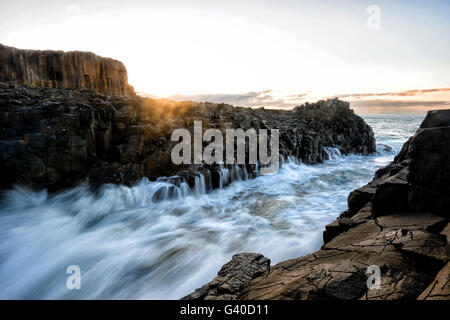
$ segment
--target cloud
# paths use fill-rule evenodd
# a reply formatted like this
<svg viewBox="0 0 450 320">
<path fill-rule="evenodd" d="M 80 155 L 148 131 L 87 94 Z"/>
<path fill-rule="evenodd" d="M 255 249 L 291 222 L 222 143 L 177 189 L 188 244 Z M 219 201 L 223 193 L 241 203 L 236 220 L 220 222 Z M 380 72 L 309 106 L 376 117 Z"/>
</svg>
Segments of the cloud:
<svg viewBox="0 0 450 320">
<path fill-rule="evenodd" d="M 355 107 L 373 107 L 394 108 L 417 107 L 446 107 L 450 106 L 450 101 L 443 101 L 445 100 L 437 101 L 430 101 L 408 100 L 401 100 L 379 99 L 374 100 L 363 100 L 351 101 L 351 105 Z"/>
<path fill-rule="evenodd" d="M 450 88 L 437 88 L 433 89 L 418 89 L 396 92 L 374 93 L 362 93 L 344 94 L 336 95 L 331 98 L 339 98 L 344 99 L 348 98 L 359 99 L 369 97 L 381 97 L 386 96 L 393 97 L 418 96 L 429 93 L 435 93 L 450 92 Z"/>
<path fill-rule="evenodd" d="M 306 93 L 302 93 L 300 94 L 289 95 L 285 98 L 287 98 L 287 100 L 297 100 L 304 99 L 307 95 Z"/>
<path fill-rule="evenodd" d="M 371 93 L 365 93 L 343 94 L 334 96 L 329 98 L 338 98 L 349 101 L 351 105 L 357 112 L 394 113 L 397 111 L 405 112 L 416 111 L 423 112 L 424 110 L 446 108 L 450 108 L 450 88 L 438 88 L 434 89 L 423 89 L 409 90 L 397 92 Z M 174 94 L 167 97 L 170 100 L 183 101 L 189 100 L 202 102 L 225 103 L 236 106 L 251 107 L 261 107 L 283 109 L 291 109 L 304 103 L 311 97 L 309 92 L 305 93 L 292 93 L 284 95 L 274 90 L 268 89 L 269 90 L 254 91 L 232 94 L 225 93 L 199 94 L 186 95 L 180 94 Z M 141 94 L 148 97 L 157 98 L 157 96 Z M 313 103 L 320 97 L 316 97 L 314 101 L 308 101 Z"/>
<path fill-rule="evenodd" d="M 188 100 L 218 103 L 225 103 L 237 106 L 254 107 L 263 107 L 261 106 L 277 108 L 291 108 L 300 104 L 298 100 L 304 98 L 307 94 L 298 94 L 285 97 L 277 97 L 273 94 L 273 90 L 269 89 L 270 90 L 258 91 L 252 91 L 244 93 L 230 94 L 205 94 L 189 95 L 175 94 L 168 97 L 168 99 L 179 101 Z"/>
<path fill-rule="evenodd" d="M 350 101 L 352 107 L 358 112 L 392 113 L 399 112 L 423 112 L 432 109 L 450 108 L 450 88 L 435 88 L 433 89 L 418 89 L 395 92 L 371 93 L 364 93 L 342 94 L 334 96 L 333 98 L 338 98 Z"/>
</svg>

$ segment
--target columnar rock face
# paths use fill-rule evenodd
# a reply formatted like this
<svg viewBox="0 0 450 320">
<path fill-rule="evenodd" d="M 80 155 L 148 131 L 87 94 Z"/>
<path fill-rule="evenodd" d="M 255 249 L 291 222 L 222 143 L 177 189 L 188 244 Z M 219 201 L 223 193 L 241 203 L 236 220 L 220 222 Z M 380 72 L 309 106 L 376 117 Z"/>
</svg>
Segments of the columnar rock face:
<svg viewBox="0 0 450 320">
<path fill-rule="evenodd" d="M 187 128 L 193 134 L 194 121 L 199 120 L 203 122 L 203 132 L 209 128 L 217 128 L 222 131 L 225 138 L 225 128 L 259 129 L 280 129 L 280 156 L 284 158 L 291 156 L 310 164 L 320 162 L 328 158 L 324 146 L 340 148 L 342 153 L 354 152 L 367 153 L 375 151 L 375 142 L 371 128 L 349 108 L 348 103 L 337 100 L 321 101 L 315 104 L 302 106 L 293 111 L 250 109 L 221 104 L 157 100 L 132 96 L 107 96 L 87 89 L 77 90 L 19 87 L 0 83 L 0 120 L 2 124 L 0 134 L 0 165 L 3 178 L 1 182 L 2 188 L 8 188 L 16 184 L 29 186 L 36 189 L 48 188 L 52 192 L 85 181 L 96 187 L 106 183 L 132 185 L 145 176 L 152 180 L 165 176 L 175 186 L 168 191 L 169 196 L 181 182 L 187 182 L 192 188 L 201 173 L 207 191 L 226 185 L 236 179 L 255 177 L 258 173 L 256 165 L 247 163 L 238 169 L 226 164 L 232 173 L 225 180 L 221 174 L 222 167 L 216 164 L 176 165 L 171 162 L 171 152 L 176 142 L 171 142 L 171 134 L 175 128 Z M 245 156 L 248 161 L 248 147 Z M 327 116 L 316 116 L 322 113 Z"/>
<path fill-rule="evenodd" d="M 429 111 L 417 133 L 407 141 L 399 154 L 391 164 L 376 172 L 374 180 L 367 185 L 352 192 L 348 199 L 349 209 L 342 213 L 337 220 L 325 227 L 323 247 L 318 251 L 303 257 L 282 262 L 259 273 L 233 293 L 233 297 L 240 299 L 351 299 L 374 300 L 407 299 L 450 300 L 450 275 L 449 270 L 450 248 L 450 188 L 450 110 Z M 211 283 L 202 289 L 210 288 L 207 294 L 197 295 L 198 291 L 187 297 L 195 299 L 222 299 L 224 294 L 211 289 Z M 380 288 L 367 285 L 368 276 L 372 275 L 374 266 L 380 268 Z M 229 277 L 223 273 L 214 280 L 213 288 L 226 285 Z M 237 274 L 241 268 L 235 264 L 232 273 Z M 248 267 L 243 263 L 243 270 Z"/>
<path fill-rule="evenodd" d="M 8 82 L 17 87 L 19 86 L 80 89 L 85 88 L 92 89 L 99 92 L 110 95 L 129 95 L 134 94 L 133 88 L 128 84 L 127 71 L 124 65 L 119 61 L 108 58 L 101 57 L 89 52 L 83 52 L 75 51 L 71 52 L 55 51 L 22 50 L 0 44 L 0 82 Z"/>
</svg>

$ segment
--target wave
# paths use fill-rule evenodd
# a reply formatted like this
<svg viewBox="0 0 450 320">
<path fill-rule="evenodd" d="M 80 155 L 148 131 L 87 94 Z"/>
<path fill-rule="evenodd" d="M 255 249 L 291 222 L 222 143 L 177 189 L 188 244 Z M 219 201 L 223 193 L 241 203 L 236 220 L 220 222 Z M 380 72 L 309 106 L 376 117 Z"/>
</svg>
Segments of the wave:
<svg viewBox="0 0 450 320">
<path fill-rule="evenodd" d="M 342 155 L 339 149 L 334 147 L 324 147 L 324 150 L 327 154 L 329 159 L 336 159 L 340 157 L 342 157 Z"/>
<path fill-rule="evenodd" d="M 224 189 L 206 193 L 200 175 L 194 189 L 180 184 L 175 197 L 153 201 L 156 193 L 175 186 L 163 181 L 152 182 L 144 179 L 134 187 L 107 185 L 94 195 L 87 186 L 81 186 L 55 195 L 18 188 L 4 194 L 0 212 L 0 298 L 80 299 L 101 298 L 179 298 L 213 277 L 222 264 L 229 260 L 234 253 L 245 251 L 262 252 L 276 262 L 308 253 L 321 246 L 321 230 L 343 207 L 336 205 L 335 193 L 340 193 L 345 197 L 345 191 L 330 190 L 335 178 L 332 167 L 309 166 L 288 160 L 278 174 L 234 182 Z M 65 286 L 67 275 L 65 271 L 68 265 L 79 265 L 82 273 L 82 290 L 67 290 Z M 326 203 L 320 211 L 315 208 L 319 202 Z M 227 179 L 229 172 L 223 170 L 223 180 Z"/>
</svg>

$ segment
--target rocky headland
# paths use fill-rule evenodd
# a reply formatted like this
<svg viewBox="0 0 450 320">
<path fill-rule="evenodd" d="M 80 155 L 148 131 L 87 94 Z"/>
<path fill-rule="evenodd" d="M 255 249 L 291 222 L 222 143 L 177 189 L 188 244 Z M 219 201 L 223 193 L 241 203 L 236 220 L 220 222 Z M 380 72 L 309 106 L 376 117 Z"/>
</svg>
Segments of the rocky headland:
<svg viewBox="0 0 450 320">
<path fill-rule="evenodd" d="M 0 75 L 0 82 L 6 82 L 10 85 L 17 87 L 27 86 L 30 87 L 41 87 L 71 89 L 81 89 L 85 88 L 92 89 L 98 92 L 111 95 L 130 95 L 134 94 L 134 90 L 132 86 L 128 84 L 127 70 L 122 62 L 113 59 L 101 57 L 90 52 L 84 52 L 74 51 L 68 52 L 45 50 L 47 51 L 17 49 L 0 44 L 0 60 L 1 64 Z"/>
<path fill-rule="evenodd" d="M 321 162 L 329 157 L 324 147 L 336 147 L 344 154 L 351 153 L 369 154 L 375 151 L 375 141 L 371 128 L 349 108 L 349 103 L 335 99 L 300 106 L 290 111 L 242 108 L 225 104 L 203 103 L 190 101 L 182 102 L 144 98 L 136 95 L 126 81 L 126 70 L 120 62 L 81 52 L 60 52 L 21 50 L 0 46 L 0 58 L 3 68 L 0 75 L 0 120 L 2 124 L 0 135 L 0 163 L 2 174 L 1 189 L 9 188 L 15 185 L 22 185 L 37 189 L 56 191 L 85 182 L 96 188 L 106 183 L 132 185 L 144 177 L 154 180 L 163 177 L 174 186 L 160 195 L 170 196 L 181 182 L 187 182 L 191 188 L 201 178 L 207 191 L 229 184 L 232 180 L 250 178 L 259 175 L 255 164 L 238 165 L 225 165 L 231 174 L 223 176 L 223 167 L 216 165 L 174 165 L 170 157 L 173 146 L 179 142 L 171 142 L 171 134 L 175 128 L 185 128 L 193 132 L 194 120 L 202 120 L 204 131 L 209 128 L 217 128 L 224 132 L 226 128 L 258 129 L 280 129 L 280 158 L 294 157 L 308 164 Z"/>
<path fill-rule="evenodd" d="M 428 300 L 450 300 L 450 252 L 449 248 L 450 230 L 450 110 L 429 111 L 418 131 L 405 144 L 392 163 L 376 172 L 373 181 L 362 187 L 351 192 L 348 198 L 348 208 L 332 223 L 327 225 L 323 235 L 324 244 L 320 250 L 309 255 L 270 266 L 267 258 L 257 254 L 238 254 L 220 270 L 217 277 L 183 299 L 306 299 L 321 300 L 325 299 L 342 300 L 354 299 L 371 300 L 411 299 Z M 380 289 L 368 289 L 366 282 L 370 274 L 366 274 L 368 266 L 379 266 L 381 273 Z"/>
</svg>

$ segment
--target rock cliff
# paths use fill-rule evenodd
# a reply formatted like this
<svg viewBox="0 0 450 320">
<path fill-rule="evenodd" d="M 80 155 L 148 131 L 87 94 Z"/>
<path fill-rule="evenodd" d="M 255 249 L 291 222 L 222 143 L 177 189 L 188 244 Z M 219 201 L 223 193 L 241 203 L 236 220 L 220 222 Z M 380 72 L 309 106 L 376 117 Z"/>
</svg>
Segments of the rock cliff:
<svg viewBox="0 0 450 320">
<path fill-rule="evenodd" d="M 258 173 L 258 167 L 248 164 L 238 166 L 200 165 L 175 165 L 171 162 L 170 153 L 175 143 L 170 141 L 172 131 L 177 128 L 188 128 L 193 133 L 194 120 L 203 120 L 203 132 L 208 128 L 217 128 L 224 132 L 226 128 L 280 129 L 280 155 L 282 159 L 294 157 L 310 164 L 320 162 L 328 158 L 324 147 L 338 147 L 342 153 L 356 152 L 365 154 L 375 152 L 375 142 L 371 128 L 349 108 L 348 103 L 337 100 L 320 101 L 314 104 L 301 106 L 292 111 L 271 110 L 239 108 L 223 104 L 202 103 L 147 99 L 136 96 L 132 88 L 127 82 L 127 71 L 121 62 L 86 52 L 76 52 L 22 50 L 0 45 L 0 121 L 2 125 L 0 135 L 0 167 L 3 175 L 0 188 L 8 188 L 15 184 L 24 185 L 37 189 L 47 188 L 52 191 L 72 186 L 81 182 L 87 182 L 96 187 L 106 183 L 113 183 L 131 185 L 143 177 L 153 180 L 164 176 L 173 186 L 161 193 L 171 196 L 183 181 L 192 187 L 200 177 L 207 191 L 227 184 L 234 180 L 255 177 Z M 223 169 L 228 170 L 227 176 L 223 175 Z"/>
<path fill-rule="evenodd" d="M 90 90 L 73 90 L 50 88 L 15 87 L 11 84 L 0 83 L 0 120 L 2 124 L 0 134 L 0 164 L 3 178 L 1 182 L 3 188 L 8 188 L 15 184 L 24 185 L 37 189 L 47 188 L 52 191 L 72 186 L 81 182 L 87 182 L 94 186 L 110 183 L 132 185 L 144 176 L 154 180 L 164 176 L 173 186 L 161 191 L 161 196 L 173 194 L 182 182 L 186 182 L 192 187 L 200 177 L 203 181 L 206 191 L 226 185 L 235 180 L 255 177 L 259 173 L 255 165 L 225 166 L 230 174 L 222 175 L 224 168 L 217 165 L 173 165 L 170 156 L 173 147 L 177 142 L 171 142 L 171 134 L 175 128 L 188 128 L 192 133 L 194 120 L 203 121 L 203 131 L 209 128 L 217 128 L 223 131 L 228 128 L 280 129 L 280 155 L 283 159 L 294 157 L 310 164 L 321 162 L 328 157 L 324 147 L 338 147 L 342 153 L 357 152 L 366 154 L 375 151 L 375 142 L 371 128 L 349 108 L 348 103 L 335 99 L 302 106 L 290 111 L 255 109 L 244 108 L 221 104 L 157 100 L 135 96 L 109 96 Z"/>
<path fill-rule="evenodd" d="M 382 300 L 401 299 L 450 300 L 450 223 L 450 110 L 430 111 L 415 135 L 406 142 L 401 151 L 390 165 L 377 171 L 372 182 L 352 192 L 348 199 L 349 209 L 342 213 L 337 220 L 326 226 L 324 233 L 324 244 L 320 250 L 304 257 L 285 261 L 273 266 L 261 265 L 258 271 L 249 276 L 248 257 L 244 256 L 232 260 L 233 269 L 224 268 L 216 279 L 185 298 L 190 299 L 344 299 Z M 368 266 L 379 266 L 381 273 L 381 287 L 369 289 L 366 283 Z M 239 274 L 244 274 L 243 279 L 253 278 L 239 287 L 230 291 L 228 286 Z M 231 270 L 235 277 L 229 278 L 226 270 Z"/>
<path fill-rule="evenodd" d="M 86 88 L 110 95 L 130 95 L 134 94 L 133 88 L 128 84 L 127 71 L 122 62 L 108 58 L 101 57 L 89 52 L 83 52 L 75 51 L 71 52 L 55 51 L 22 50 L 0 44 L 0 82 L 8 82 L 17 87 L 21 86 L 59 88 L 70 88 L 79 89 Z"/>
</svg>

